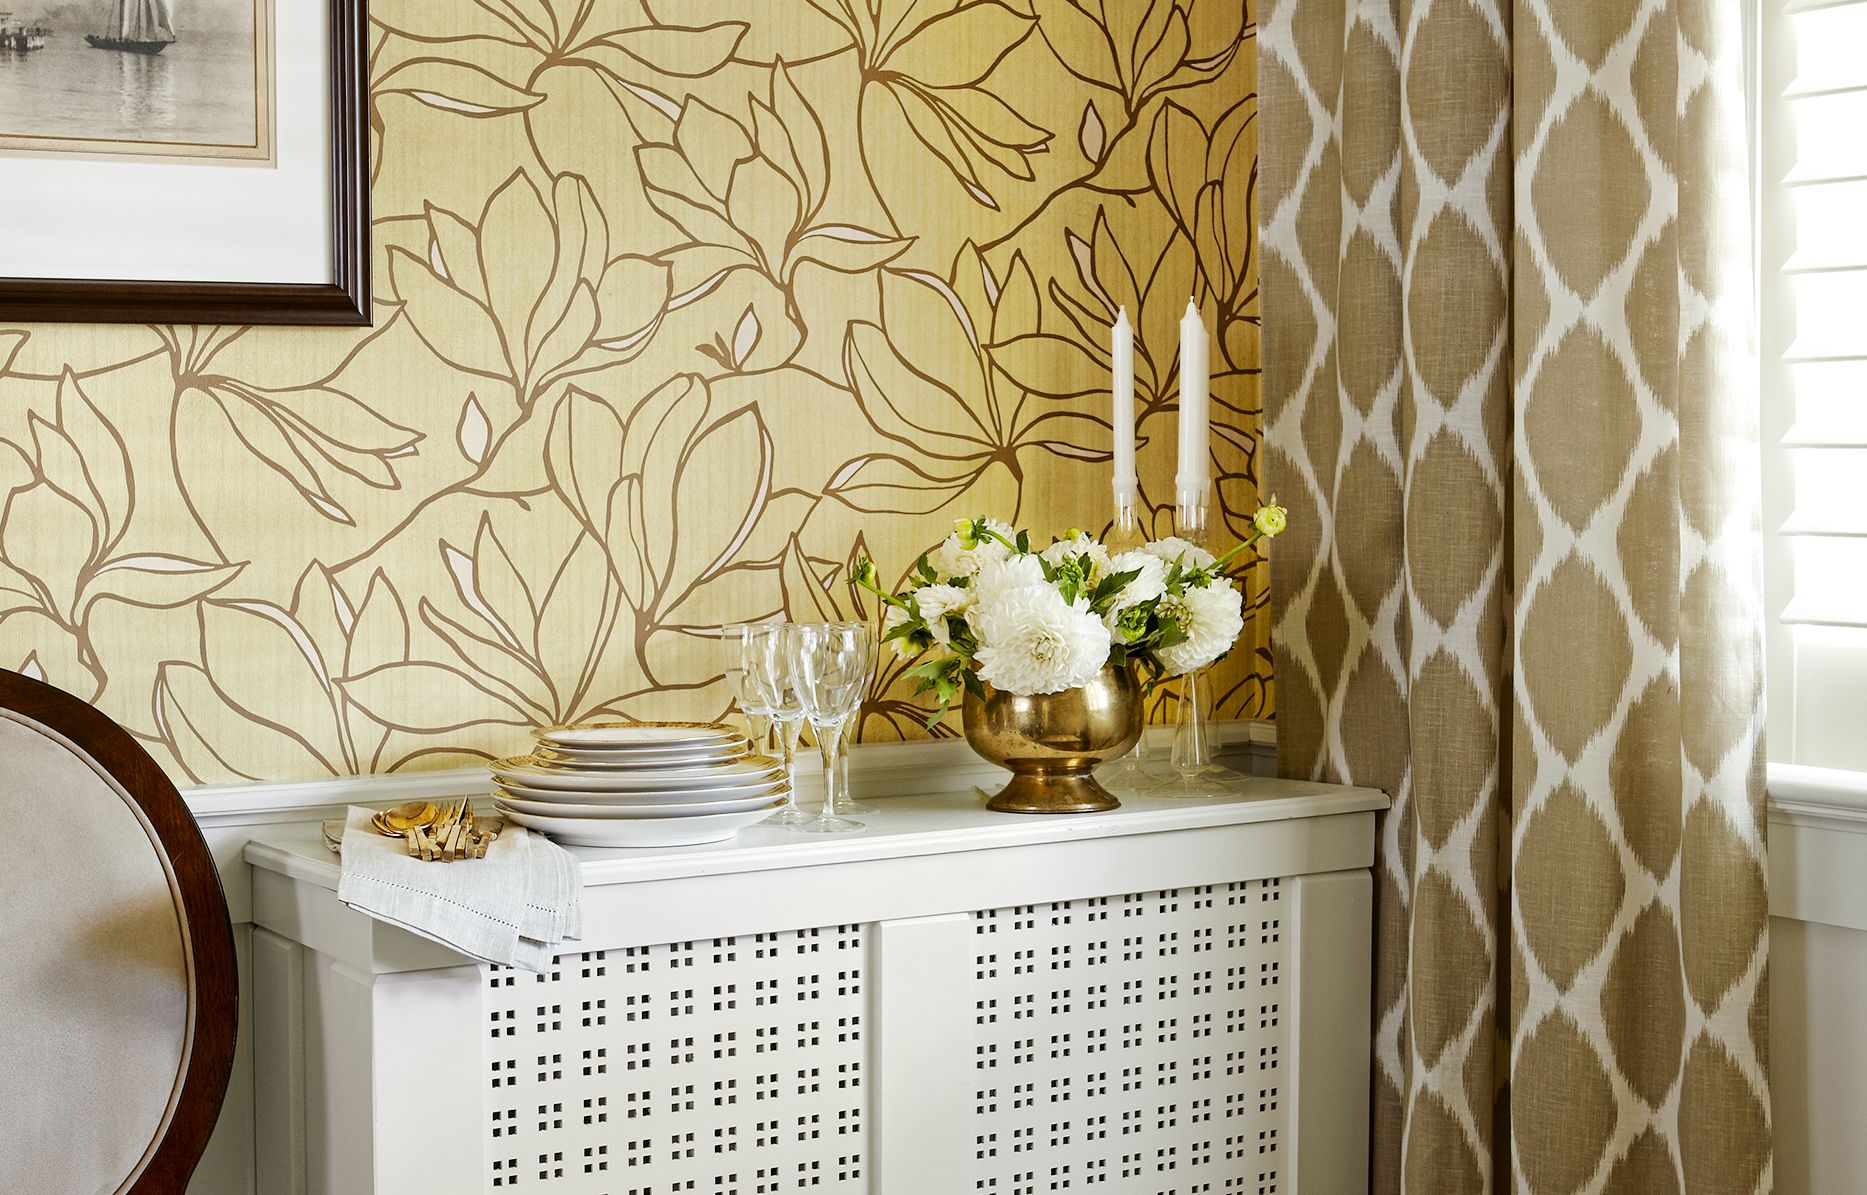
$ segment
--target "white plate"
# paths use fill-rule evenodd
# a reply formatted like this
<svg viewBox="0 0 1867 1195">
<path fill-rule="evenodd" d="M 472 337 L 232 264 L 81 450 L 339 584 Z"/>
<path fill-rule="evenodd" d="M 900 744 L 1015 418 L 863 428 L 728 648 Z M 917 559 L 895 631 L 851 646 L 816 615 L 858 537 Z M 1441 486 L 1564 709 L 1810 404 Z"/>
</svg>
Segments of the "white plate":
<svg viewBox="0 0 1867 1195">
<path fill-rule="evenodd" d="M 505 815 L 515 823 L 546 834 L 560 843 L 601 847 L 652 848 L 697 845 L 727 840 L 740 831 L 762 820 L 780 807 L 782 801 L 774 801 L 766 806 L 743 812 L 692 817 L 604 819 L 567 819 L 528 814 L 512 808 Z"/>
<path fill-rule="evenodd" d="M 583 792 L 559 789 L 544 789 L 510 781 L 495 783 L 495 795 L 507 794 L 525 800 L 593 807 L 633 807 L 675 803 L 685 804 L 716 803 L 758 796 L 773 797 L 781 794 L 787 785 L 783 779 L 765 780 L 728 787 L 711 789 L 663 788 L 629 792 Z"/>
<path fill-rule="evenodd" d="M 547 745 L 618 750 L 659 750 L 704 744 L 720 744 L 744 738 L 729 727 L 707 724 L 599 722 L 572 726 L 556 726 L 533 730 L 534 738 Z"/>
<path fill-rule="evenodd" d="M 726 738 L 684 743 L 658 744 L 635 747 L 614 747 L 595 745 L 560 743 L 541 739 L 538 748 L 583 758 L 613 760 L 631 760 L 642 757 L 667 756 L 699 756 L 749 750 L 752 744 L 744 736 L 735 735 Z"/>
<path fill-rule="evenodd" d="M 540 766 L 528 756 L 494 761 L 489 770 L 502 783 L 515 783 L 532 788 L 592 792 L 635 792 L 653 790 L 715 789 L 742 785 L 756 780 L 781 779 L 784 775 L 783 765 L 769 758 L 753 756 L 721 765 L 697 765 L 635 770 L 579 770 L 553 766 Z"/>
<path fill-rule="evenodd" d="M 495 805 L 502 809 L 510 808 L 522 813 L 572 819 L 676 818 L 727 814 L 765 808 L 773 801 L 775 793 L 762 792 L 716 800 L 630 804 L 626 805 L 579 803 L 562 803 L 521 798 L 516 795 L 495 792 Z"/>
<path fill-rule="evenodd" d="M 711 765 L 730 762 L 751 755 L 751 744 L 743 742 L 726 747 L 692 751 L 616 752 L 540 746 L 530 757 L 535 763 L 569 768 L 600 769 L 625 769 L 658 768 Z"/>
</svg>

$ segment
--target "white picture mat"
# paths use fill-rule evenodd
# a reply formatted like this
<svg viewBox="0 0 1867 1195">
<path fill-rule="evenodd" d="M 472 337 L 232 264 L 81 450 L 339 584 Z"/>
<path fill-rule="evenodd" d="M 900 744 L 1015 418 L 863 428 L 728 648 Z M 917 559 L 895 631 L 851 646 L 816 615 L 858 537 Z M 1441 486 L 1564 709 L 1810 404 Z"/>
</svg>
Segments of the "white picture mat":
<svg viewBox="0 0 1867 1195">
<path fill-rule="evenodd" d="M 0 228 L 9 229 L 0 274 L 14 277 L 327 284 L 332 282 L 331 171 L 332 143 L 329 0 L 290 0 L 275 7 L 277 166 L 175 164 L 24 157 L 0 157 Z"/>
</svg>

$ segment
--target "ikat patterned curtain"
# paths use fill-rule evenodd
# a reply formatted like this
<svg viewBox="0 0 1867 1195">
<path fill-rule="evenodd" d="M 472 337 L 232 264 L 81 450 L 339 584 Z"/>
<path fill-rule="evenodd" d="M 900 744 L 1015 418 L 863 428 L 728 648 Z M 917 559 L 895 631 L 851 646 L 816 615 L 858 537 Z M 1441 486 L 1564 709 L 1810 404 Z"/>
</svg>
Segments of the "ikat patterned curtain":
<svg viewBox="0 0 1867 1195">
<path fill-rule="evenodd" d="M 1770 1190 L 1760 644 L 1755 556 L 1754 400 L 1747 388 L 1749 270 L 1739 16 L 1737 0 L 1277 0 L 1260 14 L 1262 217 L 1267 484 L 1292 510 L 1272 575 L 1280 753 L 1286 773 L 1381 786 L 1394 797 L 1379 857 L 1373 1190 L 1430 1195 L 1476 1192 L 1750 1193 Z"/>
</svg>

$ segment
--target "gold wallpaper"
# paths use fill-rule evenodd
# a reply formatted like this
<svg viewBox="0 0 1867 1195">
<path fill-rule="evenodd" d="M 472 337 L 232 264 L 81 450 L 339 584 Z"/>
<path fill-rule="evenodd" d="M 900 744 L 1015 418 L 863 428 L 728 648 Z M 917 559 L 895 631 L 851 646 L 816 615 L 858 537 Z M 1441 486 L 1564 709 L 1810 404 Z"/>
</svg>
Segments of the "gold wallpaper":
<svg viewBox="0 0 1867 1195">
<path fill-rule="evenodd" d="M 301 778 L 463 764 L 515 748 L 530 724 L 599 715 L 714 718 L 728 706 L 710 626 L 787 609 L 797 618 L 866 615 L 843 582 L 849 560 L 865 553 L 902 572 L 961 515 L 994 514 L 1047 533 L 1108 522 L 1107 329 L 1119 304 L 1135 319 L 1142 486 L 1163 534 L 1172 492 L 1178 318 L 1194 293 L 1213 332 L 1216 489 L 1232 530 L 1253 510 L 1259 425 L 1254 26 L 1236 0 L 373 0 L 371 39 L 376 324 L 371 330 L 36 326 L 0 329 L 0 663 L 78 692 L 130 727 L 182 782 Z M 1223 716 L 1269 712 L 1266 619 L 1257 618 L 1216 679 Z M 863 710 L 869 740 L 924 734 L 891 660 Z M 1247 605 L 1262 610 L 1267 588 L 1261 565 L 1247 581 Z"/>
</svg>

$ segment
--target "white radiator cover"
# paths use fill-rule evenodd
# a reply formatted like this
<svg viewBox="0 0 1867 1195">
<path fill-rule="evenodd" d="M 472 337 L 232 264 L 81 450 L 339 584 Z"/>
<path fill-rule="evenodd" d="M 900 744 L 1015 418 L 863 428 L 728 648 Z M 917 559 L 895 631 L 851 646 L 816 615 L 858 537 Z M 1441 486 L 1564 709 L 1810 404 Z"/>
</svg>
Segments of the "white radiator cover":
<svg viewBox="0 0 1867 1195">
<path fill-rule="evenodd" d="M 337 904 L 334 866 L 307 826 L 258 835 L 253 844 L 256 1130 L 260 1192 L 541 1192 L 557 1195 L 834 1193 L 838 1195 L 1027 1195 L 1100 1190 L 1123 1195 L 1285 1195 L 1358 1190 L 1365 1182 L 1371 881 L 1377 792 L 1263 779 L 1241 797 L 1198 801 L 1140 800 L 1108 816 L 1033 818 L 986 814 L 969 796 L 884 798 L 871 835 L 810 839 L 763 830 L 720 850 L 586 853 L 586 939 L 546 976 L 476 965 Z"/>
</svg>

